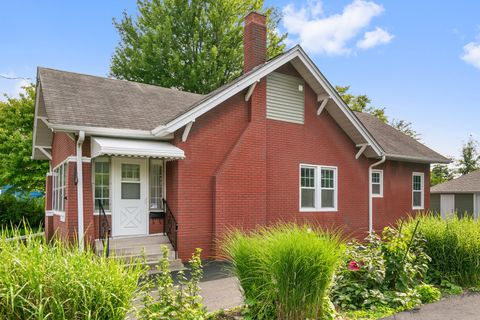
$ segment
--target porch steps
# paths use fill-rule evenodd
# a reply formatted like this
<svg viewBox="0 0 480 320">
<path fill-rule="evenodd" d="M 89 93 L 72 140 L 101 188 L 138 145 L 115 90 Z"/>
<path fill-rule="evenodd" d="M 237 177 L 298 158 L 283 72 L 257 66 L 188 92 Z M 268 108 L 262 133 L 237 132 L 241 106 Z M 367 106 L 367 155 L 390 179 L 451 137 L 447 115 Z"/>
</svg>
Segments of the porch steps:
<svg viewBox="0 0 480 320">
<path fill-rule="evenodd" d="M 169 262 L 171 271 L 176 271 L 183 270 L 184 268 L 182 261 L 175 258 L 175 253 L 171 244 L 167 236 L 161 234 L 157 235 L 138 236 L 115 238 L 110 238 L 110 254 L 114 259 L 123 260 L 128 267 L 133 260 L 138 259 L 144 260 L 144 264 L 149 267 L 149 274 L 153 274 L 157 273 L 156 266 L 162 256 L 162 247 L 166 246 L 169 250 Z M 100 240 L 95 240 L 95 250 L 99 255 L 103 254 L 103 242 Z"/>
</svg>

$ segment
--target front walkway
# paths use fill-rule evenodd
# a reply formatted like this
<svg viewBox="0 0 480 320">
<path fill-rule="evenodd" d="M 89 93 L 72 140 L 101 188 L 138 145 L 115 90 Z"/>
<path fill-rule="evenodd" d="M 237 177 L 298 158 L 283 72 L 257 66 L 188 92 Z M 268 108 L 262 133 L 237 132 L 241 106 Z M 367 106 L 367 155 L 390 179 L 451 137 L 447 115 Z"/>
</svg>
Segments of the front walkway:
<svg viewBox="0 0 480 320">
<path fill-rule="evenodd" d="M 480 293 L 468 293 L 460 296 L 452 296 L 435 303 L 424 305 L 418 310 L 401 312 L 400 313 L 384 319 L 385 320 L 475 320 L 480 319 Z"/>
<path fill-rule="evenodd" d="M 220 309 L 227 309 L 239 306 L 243 304 L 243 298 L 239 288 L 239 284 L 237 278 L 231 275 L 231 274 L 228 270 L 228 266 L 226 263 L 215 261 L 209 261 L 204 263 L 203 269 L 204 273 L 204 276 L 200 283 L 201 293 L 204 305 L 208 311 L 216 311 Z"/>
</svg>

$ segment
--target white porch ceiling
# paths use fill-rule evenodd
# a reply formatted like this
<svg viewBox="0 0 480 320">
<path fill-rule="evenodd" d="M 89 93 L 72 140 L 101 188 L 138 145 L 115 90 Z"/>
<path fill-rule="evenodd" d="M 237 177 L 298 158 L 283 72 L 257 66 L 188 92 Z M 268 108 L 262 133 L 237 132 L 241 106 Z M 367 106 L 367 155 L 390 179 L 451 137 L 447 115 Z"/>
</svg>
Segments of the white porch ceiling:
<svg viewBox="0 0 480 320">
<path fill-rule="evenodd" d="M 98 137 L 91 137 L 91 157 L 94 158 L 103 155 L 118 156 L 141 157 L 163 158 L 172 160 L 177 159 L 184 159 L 185 157 L 184 151 L 177 147 L 167 142 L 159 141 L 140 140 Z"/>
</svg>

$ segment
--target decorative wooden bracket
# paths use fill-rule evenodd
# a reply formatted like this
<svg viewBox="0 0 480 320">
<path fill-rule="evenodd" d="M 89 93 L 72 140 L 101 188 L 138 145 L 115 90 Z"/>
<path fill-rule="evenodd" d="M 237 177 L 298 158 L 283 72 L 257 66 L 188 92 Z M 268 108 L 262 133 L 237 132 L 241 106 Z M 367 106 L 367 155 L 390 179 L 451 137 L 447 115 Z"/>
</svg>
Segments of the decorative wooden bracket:
<svg viewBox="0 0 480 320">
<path fill-rule="evenodd" d="M 182 137 L 182 142 L 186 142 L 190 131 L 194 121 L 192 121 L 188 123 L 185 127 Z"/>
</svg>

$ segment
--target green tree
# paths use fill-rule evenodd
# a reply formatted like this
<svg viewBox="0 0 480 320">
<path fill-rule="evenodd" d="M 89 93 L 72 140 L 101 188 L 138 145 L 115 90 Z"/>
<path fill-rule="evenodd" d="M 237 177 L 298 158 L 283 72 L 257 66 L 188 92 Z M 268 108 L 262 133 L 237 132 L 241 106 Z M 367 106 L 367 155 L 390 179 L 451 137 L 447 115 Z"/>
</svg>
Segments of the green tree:
<svg viewBox="0 0 480 320">
<path fill-rule="evenodd" d="M 478 150 L 478 141 L 474 140 L 472 136 L 470 136 L 467 142 L 463 145 L 461 158 L 458 162 L 458 172 L 462 175 L 464 175 L 474 171 L 480 168 L 480 154 Z"/>
<path fill-rule="evenodd" d="M 26 93 L 22 93 L 16 98 L 5 96 L 8 99 L 4 102 L 0 101 L 0 186 L 11 185 L 13 190 L 30 191 L 36 190 L 41 192 L 45 187 L 45 176 L 49 169 L 49 164 L 45 161 L 35 161 L 31 159 L 32 149 L 32 135 L 34 118 L 35 88 L 31 85 L 24 88 Z"/>
<path fill-rule="evenodd" d="M 433 186 L 453 179 L 453 174 L 452 170 L 449 169 L 447 165 L 434 165 L 431 171 L 430 178 L 430 185 Z"/>
<path fill-rule="evenodd" d="M 370 113 L 386 123 L 388 122 L 387 116 L 385 114 L 385 108 L 381 108 L 375 107 L 371 105 L 371 100 L 366 94 L 360 95 L 354 95 L 349 92 L 350 86 L 336 86 L 335 88 L 340 95 L 344 101 L 350 108 L 350 109 L 354 111 Z"/>
<path fill-rule="evenodd" d="M 412 126 L 412 123 L 405 120 L 399 120 L 393 119 L 390 123 L 390 125 L 407 135 L 417 140 L 420 140 L 420 134 L 415 131 Z"/>
<path fill-rule="evenodd" d="M 117 78 L 168 87 L 175 87 L 181 90 L 205 94 L 229 82 L 243 72 L 243 26 L 244 18 L 250 11 L 259 11 L 267 15 L 267 28 L 268 56 L 272 57 L 284 51 L 286 34 L 280 35 L 276 32 L 281 16 L 278 10 L 271 7 L 264 9 L 262 0 L 137 0 L 138 15 L 134 18 L 125 12 L 121 21 L 112 20 L 121 38 L 112 57 L 110 74 Z"/>
<path fill-rule="evenodd" d="M 419 134 L 412 128 L 412 123 L 404 120 L 394 120 L 389 123 L 388 118 L 385 112 L 385 108 L 376 107 L 371 105 L 371 100 L 368 96 L 364 94 L 360 95 L 354 95 L 349 92 L 350 86 L 336 86 L 335 88 L 349 108 L 354 111 L 369 113 L 373 115 L 385 123 L 389 124 L 396 129 L 413 138 L 419 141 Z"/>
</svg>

